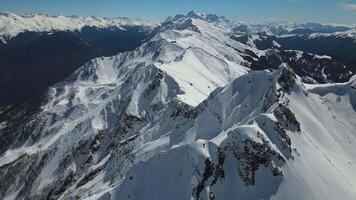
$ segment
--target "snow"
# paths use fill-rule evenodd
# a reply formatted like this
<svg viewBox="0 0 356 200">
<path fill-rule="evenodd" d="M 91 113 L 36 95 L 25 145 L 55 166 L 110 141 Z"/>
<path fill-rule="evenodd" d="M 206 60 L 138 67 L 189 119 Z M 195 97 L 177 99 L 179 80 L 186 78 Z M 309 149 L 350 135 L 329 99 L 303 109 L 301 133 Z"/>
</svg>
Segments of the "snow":
<svg viewBox="0 0 356 200">
<path fill-rule="evenodd" d="M 122 26 L 151 26 L 156 25 L 152 22 L 125 18 L 112 18 L 90 17 L 83 17 L 73 16 L 69 17 L 60 15 L 56 16 L 42 15 L 38 14 L 26 15 L 21 15 L 9 12 L 0 13 L 0 40 L 6 43 L 6 39 L 7 40 L 16 36 L 20 33 L 28 31 L 39 32 L 66 31 L 79 31 L 85 26 L 101 28 L 111 27 L 115 27 L 119 28 L 123 30 Z"/>
<path fill-rule="evenodd" d="M 301 125 L 301 133 L 288 132 L 292 140 L 293 155 L 282 168 L 283 178 L 270 176 L 268 170 L 261 168 L 256 174 L 257 184 L 251 188 L 246 188 L 236 175 L 234 160 L 231 156 L 226 158 L 225 178 L 221 184 L 213 187 L 217 199 L 225 199 L 235 198 L 256 199 L 264 198 L 277 199 L 352 199 L 355 195 L 355 165 L 350 163 L 355 163 L 355 136 L 353 131 L 356 125 L 354 121 L 355 113 L 349 103 L 347 92 L 342 95 L 342 103 L 338 104 L 333 100 L 333 106 L 338 106 L 330 111 L 327 106 L 321 102 L 321 93 L 315 90 L 322 90 L 327 93 L 322 96 L 329 96 L 333 89 L 326 85 L 320 85 L 318 89 L 306 89 L 299 83 L 294 91 L 287 97 L 290 101 L 290 106 Z M 118 199 L 130 197 L 136 199 L 163 199 L 168 195 L 173 195 L 179 199 L 190 199 L 191 189 L 200 179 L 195 173 L 194 166 L 201 166 L 205 158 L 210 157 L 214 160 L 214 153 L 217 145 L 222 145 L 232 139 L 232 130 L 236 136 L 256 139 L 256 130 L 271 139 L 269 143 L 275 143 L 268 131 L 260 129 L 259 114 L 252 110 L 259 108 L 248 96 L 253 96 L 257 105 L 259 97 L 268 92 L 270 74 L 263 72 L 241 77 L 223 89 L 208 101 L 208 108 L 194 123 L 195 125 L 190 129 L 198 132 L 192 140 L 187 140 L 182 144 L 149 160 L 138 164 L 130 170 L 123 183 L 112 189 L 111 196 Z M 223 127 L 217 129 L 211 118 L 205 115 L 214 112 L 219 113 L 222 117 Z M 239 107 L 245 103 L 251 105 L 251 109 L 244 114 L 240 109 L 229 109 L 230 106 Z M 252 78 L 254 87 L 246 89 L 246 81 Z M 343 84 L 339 89 L 347 91 L 351 83 Z M 241 118 L 236 118 L 231 115 L 236 112 L 242 114 Z M 331 117 L 332 113 L 337 114 L 337 121 Z M 250 125 L 249 121 L 255 119 L 257 123 Z M 202 194 L 202 199 L 207 199 L 207 194 Z M 334 100 L 335 96 L 327 97 Z M 257 86 L 261 90 L 255 90 Z M 205 128 L 195 126 L 207 126 Z M 216 129 L 209 133 L 210 129 Z M 186 136 L 192 133 L 188 131 Z M 126 178 L 132 176 L 132 180 Z M 231 95 L 236 96 L 231 99 Z M 202 168 L 197 169 L 202 172 Z"/>
<path fill-rule="evenodd" d="M 354 29 L 351 29 L 347 31 L 338 32 L 330 33 L 314 33 L 309 36 L 309 38 L 313 38 L 324 37 L 334 37 L 345 38 L 349 38 L 356 39 L 356 28 L 352 28 Z"/>
<path fill-rule="evenodd" d="M 303 54 L 304 52 L 303 51 L 293 50 L 287 50 L 287 52 L 292 52 L 296 53 L 296 60 L 298 60 L 302 58 L 303 58 Z"/>
<path fill-rule="evenodd" d="M 327 59 L 331 60 L 332 58 L 330 56 L 324 55 L 314 55 L 314 59 Z"/>
<path fill-rule="evenodd" d="M 332 24 L 310 23 L 299 23 L 277 22 L 271 22 L 256 24 L 243 22 L 239 22 L 234 25 L 238 27 L 241 26 L 246 26 L 248 33 L 263 33 L 267 35 L 274 35 L 280 37 L 286 37 L 299 35 L 292 32 L 297 30 L 302 29 L 308 30 L 314 32 L 309 35 L 312 37 L 328 36 L 335 35 L 341 37 L 348 37 L 355 38 L 355 25 L 336 24 Z M 340 31 L 340 29 L 344 29 L 344 31 Z"/>
<path fill-rule="evenodd" d="M 351 82 L 337 86 L 319 85 L 312 89 L 308 89 L 308 98 L 299 93 L 295 93 L 290 97 L 291 101 L 291 106 L 302 126 L 302 135 L 293 135 L 292 138 L 300 155 L 285 169 L 288 171 L 286 179 L 295 180 L 294 184 L 289 183 L 295 191 L 296 185 L 302 193 L 298 196 L 303 199 L 333 199 L 337 198 L 346 199 L 353 199 L 355 195 L 355 185 L 356 177 L 354 173 L 355 156 L 353 152 L 356 150 L 354 145 L 356 137 L 354 130 L 356 125 L 355 120 L 354 100 L 350 99 L 348 95 L 354 95 L 356 92 L 351 90 L 350 85 L 355 83 Z M 290 193 L 285 192 L 284 198 L 290 197 Z M 341 99 L 340 103 L 337 99 L 338 95 Z M 315 169 L 315 163 L 319 165 Z M 300 181 L 300 185 L 295 184 Z M 284 188 L 286 190 L 291 188 Z"/>
<path fill-rule="evenodd" d="M 236 77 L 246 73 L 249 69 L 240 64 L 244 59 L 231 48 L 226 48 L 225 44 L 227 43 L 242 50 L 247 47 L 233 40 L 226 36 L 227 31 L 225 27 L 213 26 L 203 20 L 198 19 L 194 19 L 193 24 L 199 27 L 200 33 L 187 30 L 179 31 L 173 30 L 168 30 L 160 34 L 160 37 L 168 41 L 176 41 L 162 50 L 159 58 L 165 62 L 154 64 L 169 75 L 175 78 L 179 86 L 184 93 L 177 96 L 183 101 L 195 107 L 206 98 L 214 89 L 225 85 Z M 172 62 L 173 55 L 175 58 Z"/>
<path fill-rule="evenodd" d="M 280 44 L 275 41 L 272 42 L 274 46 L 280 48 L 282 46 Z"/>
<path fill-rule="evenodd" d="M 328 106 L 322 103 L 320 99 L 320 94 L 313 92 L 317 89 L 312 90 L 308 90 L 308 97 L 302 92 L 293 92 L 289 98 L 291 107 L 301 124 L 302 134 L 291 134 L 293 146 L 297 149 L 299 156 L 295 155 L 295 159 L 288 161 L 288 164 L 282 168 L 286 172 L 280 186 L 278 192 L 272 199 L 283 199 L 287 198 L 294 199 L 333 199 L 337 198 L 346 199 L 352 199 L 355 194 L 355 181 L 354 166 L 348 162 L 355 162 L 355 145 L 354 147 L 355 136 L 353 131 L 356 125 L 354 122 L 355 112 L 349 103 L 355 102 L 349 100 L 347 92 L 343 95 L 341 102 L 346 102 L 337 104 L 335 96 L 328 93 L 332 91 L 328 85 L 320 87 L 327 93 L 328 99 L 332 99 L 334 109 L 329 110 Z M 203 128 L 196 128 L 204 133 L 204 137 L 209 134 Z M 221 92 L 227 95 L 232 93 L 226 89 Z M 350 86 L 350 82 L 338 89 L 342 90 L 346 87 Z M 215 105 L 211 108 L 215 108 L 218 111 L 225 111 Z M 334 111 L 336 116 L 337 121 L 331 116 Z M 221 137 L 226 137 L 226 134 L 218 136 L 221 142 Z M 245 193 L 236 192 L 238 197 Z M 209 118 L 205 117 L 201 120 L 209 120 Z M 228 102 L 222 99 L 221 103 Z M 318 168 L 315 167 L 315 163 L 318 163 Z M 240 130 L 238 134 L 243 134 Z M 241 97 L 245 96 L 243 92 Z M 233 117 L 232 119 L 240 121 Z M 244 128 L 241 124 L 239 127 Z M 226 109 L 227 112 L 231 109 Z M 260 86 L 264 84 L 257 84 Z M 322 172 L 319 168 L 323 169 Z"/>
</svg>

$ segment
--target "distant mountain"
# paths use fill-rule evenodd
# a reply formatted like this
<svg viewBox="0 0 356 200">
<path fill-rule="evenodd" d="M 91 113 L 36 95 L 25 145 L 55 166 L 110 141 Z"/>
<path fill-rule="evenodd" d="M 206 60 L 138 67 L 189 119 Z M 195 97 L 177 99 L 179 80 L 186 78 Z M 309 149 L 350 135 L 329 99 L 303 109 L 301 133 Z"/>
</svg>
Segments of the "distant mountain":
<svg viewBox="0 0 356 200">
<path fill-rule="evenodd" d="M 294 34 L 310 34 L 314 33 L 323 34 L 337 34 L 354 32 L 355 27 L 348 25 L 329 24 L 311 23 L 296 23 L 276 22 L 257 24 L 253 24 L 241 22 L 237 22 L 235 25 L 235 32 L 247 33 L 254 34 L 259 33 L 263 33 L 267 35 L 271 35 L 282 36 Z"/>
<path fill-rule="evenodd" d="M 198 19 L 217 24 L 223 24 L 229 31 L 227 32 L 232 38 L 253 48 L 264 51 L 266 55 L 256 57 L 251 49 L 247 51 L 240 49 L 237 53 L 244 57 L 245 62 L 239 63 L 244 66 L 253 69 L 275 68 L 286 61 L 299 75 L 309 82 L 346 82 L 355 72 L 356 61 L 354 57 L 356 50 L 355 28 L 350 26 L 334 25 L 325 25 L 316 23 L 296 24 L 280 23 L 250 24 L 230 21 L 224 17 L 211 14 L 202 14 L 191 12 L 187 15 L 178 15 L 170 18 L 158 25 L 147 21 L 124 18 L 112 18 L 65 16 L 54 16 L 34 14 L 28 15 L 22 15 L 6 12 L 0 14 L 0 56 L 0 68 L 2 72 L 0 76 L 0 105 L 9 105 L 18 103 L 52 84 L 64 79 L 87 61 L 95 57 L 116 55 L 116 53 L 133 50 L 150 38 L 160 29 L 184 29 L 197 30 L 186 17 L 190 19 Z M 182 19 L 187 24 L 170 23 Z M 290 49 L 304 51 L 301 53 L 291 53 Z M 316 59 L 327 57 L 321 55 L 327 55 L 333 59 Z"/>
<path fill-rule="evenodd" d="M 155 23 L 148 21 L 132 19 L 124 18 L 111 18 L 91 17 L 69 16 L 55 15 L 29 14 L 25 14 L 21 15 L 9 12 L 2 12 L 0 15 L 0 40 L 6 43 L 8 39 L 15 37 L 19 34 L 25 32 L 43 32 L 66 31 L 80 31 L 85 27 L 106 28 L 111 27 L 115 27 L 119 29 L 124 30 L 123 26 L 142 26 L 147 27 L 156 25 Z"/>
<path fill-rule="evenodd" d="M 331 57 L 284 49 L 276 42 L 268 49 L 260 49 L 250 43 L 239 42 L 234 23 L 222 17 L 191 12 L 186 15 L 179 15 L 169 18 L 156 27 L 153 35 L 134 50 L 120 53 L 114 56 L 92 59 L 65 79 L 18 105 L 0 108 L 0 199 L 98 199 L 102 200 L 119 199 L 205 199 L 333 199 L 352 200 L 356 195 L 356 134 L 356 76 L 348 74 L 348 82 L 320 84 L 316 83 L 320 74 L 324 77 L 323 81 L 334 81 L 333 72 L 326 70 L 329 64 L 333 70 L 341 62 Z"/>
<path fill-rule="evenodd" d="M 356 50 L 356 27 L 351 26 L 333 25 L 326 25 L 315 23 L 298 24 L 278 23 L 269 23 L 267 24 L 260 24 L 256 25 L 244 24 L 238 24 L 235 28 L 235 33 L 243 40 L 251 45 L 253 45 L 260 49 L 267 49 L 272 47 L 272 42 L 274 41 L 281 45 L 282 48 L 288 50 L 298 50 L 310 53 L 337 57 L 349 60 L 355 62 L 356 60 L 355 56 Z"/>
</svg>

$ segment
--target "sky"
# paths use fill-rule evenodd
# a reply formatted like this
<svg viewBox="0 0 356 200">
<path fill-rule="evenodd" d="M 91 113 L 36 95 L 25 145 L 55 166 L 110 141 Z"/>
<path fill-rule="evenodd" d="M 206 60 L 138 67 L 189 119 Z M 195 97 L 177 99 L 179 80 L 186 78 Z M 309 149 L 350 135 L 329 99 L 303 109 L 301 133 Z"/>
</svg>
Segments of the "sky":
<svg viewBox="0 0 356 200">
<path fill-rule="evenodd" d="M 198 12 L 222 15 L 234 20 L 257 23 L 262 22 L 280 21 L 293 22 L 316 22 L 327 23 L 350 24 L 356 24 L 356 0 L 0 0 L 0 11 L 8 11 L 18 13 L 32 13 L 55 14 L 69 15 L 92 16 L 115 17 L 123 17 L 138 18 L 158 21 L 177 14 L 185 14 L 192 10 Z"/>
</svg>

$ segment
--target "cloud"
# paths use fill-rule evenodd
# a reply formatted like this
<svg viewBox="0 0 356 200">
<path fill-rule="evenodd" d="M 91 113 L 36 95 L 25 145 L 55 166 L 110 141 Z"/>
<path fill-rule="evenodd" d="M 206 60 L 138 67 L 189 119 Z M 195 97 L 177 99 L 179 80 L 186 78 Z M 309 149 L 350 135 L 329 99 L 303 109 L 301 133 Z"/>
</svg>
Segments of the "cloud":
<svg viewBox="0 0 356 200">
<path fill-rule="evenodd" d="M 339 5 L 340 7 L 341 8 L 348 11 L 356 11 L 356 3 L 342 3 Z"/>
</svg>

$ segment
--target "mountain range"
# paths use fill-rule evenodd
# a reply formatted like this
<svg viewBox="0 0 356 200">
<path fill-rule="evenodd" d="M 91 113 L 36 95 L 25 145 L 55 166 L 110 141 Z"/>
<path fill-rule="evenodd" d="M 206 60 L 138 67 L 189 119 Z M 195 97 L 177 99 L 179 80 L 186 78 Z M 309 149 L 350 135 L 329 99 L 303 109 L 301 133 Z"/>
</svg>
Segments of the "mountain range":
<svg viewBox="0 0 356 200">
<path fill-rule="evenodd" d="M 119 54 L 94 58 L 77 68 L 72 66 L 70 75 L 53 84 L 47 83 L 42 85 L 42 89 L 22 100 L 0 110 L 0 199 L 137 199 L 219 199 L 338 199 L 353 200 L 356 195 L 356 78 L 355 58 L 341 51 L 355 51 L 354 27 L 335 25 L 307 24 L 286 24 L 280 23 L 254 25 L 231 21 L 221 16 L 191 12 L 186 15 L 171 16 L 159 24 L 149 25 L 142 23 L 129 25 L 144 30 L 133 49 L 115 49 Z M 88 35 L 83 27 L 76 29 L 24 29 L 25 33 L 7 34 L 2 45 L 6 48 L 22 34 L 48 35 L 63 34 L 76 34 L 80 39 Z M 88 23 L 88 29 L 101 30 L 92 32 L 94 38 L 114 28 L 111 23 L 108 27 L 93 27 Z M 323 42 L 336 40 L 330 44 L 342 48 L 335 54 L 328 52 Z M 302 39 L 307 45 L 316 44 L 314 51 L 296 47 Z M 129 30 L 116 25 L 115 33 Z M 32 19 L 40 16 L 32 15 L 20 17 Z M 56 37 L 53 41 L 67 42 Z M 51 17 L 39 15 L 46 20 Z M 113 35 L 105 35 L 106 40 Z M 346 40 L 349 46 L 342 45 Z M 20 80 L 10 79 L 15 83 Z"/>
</svg>

